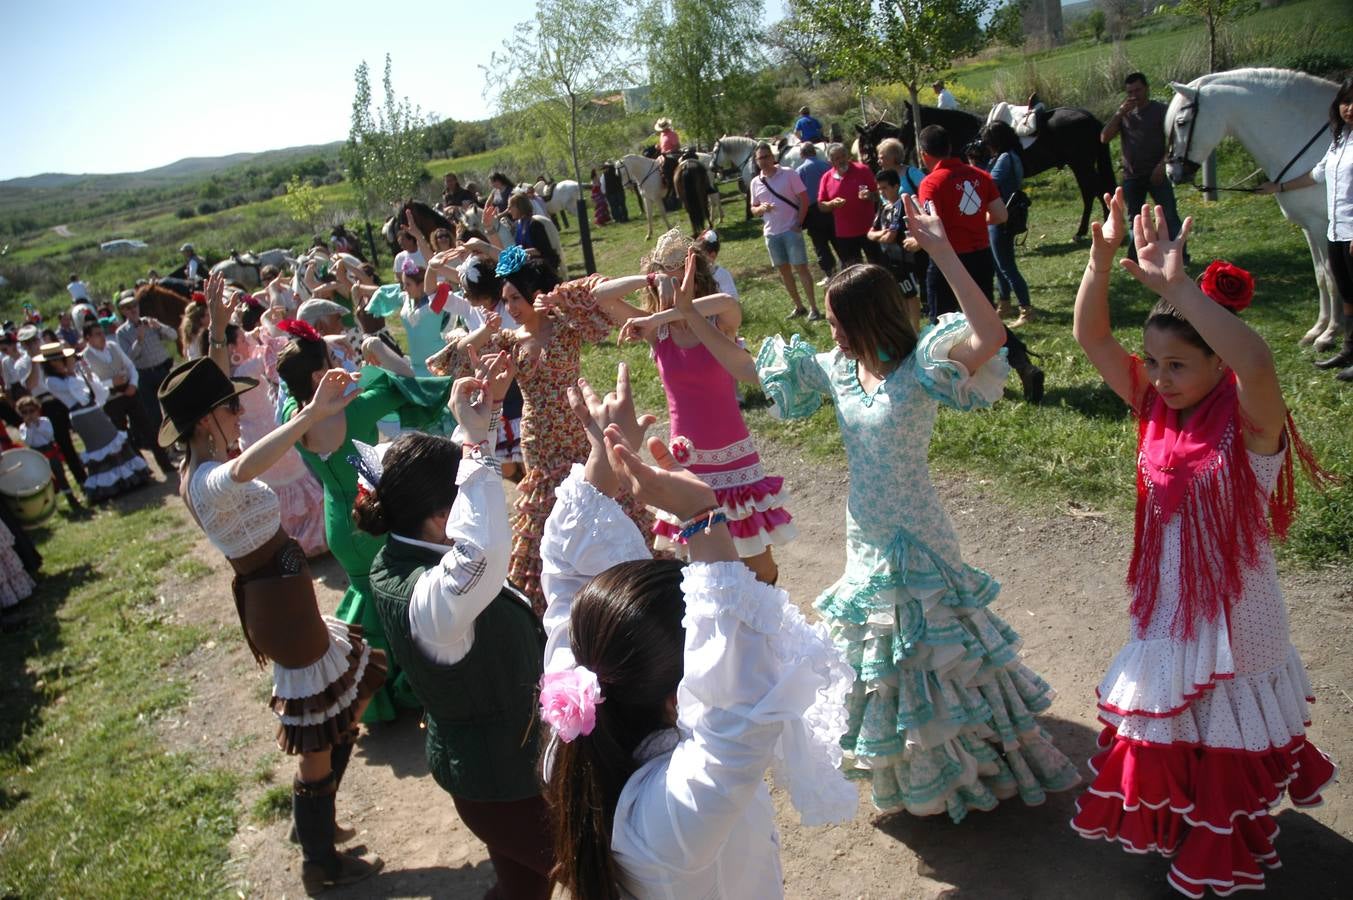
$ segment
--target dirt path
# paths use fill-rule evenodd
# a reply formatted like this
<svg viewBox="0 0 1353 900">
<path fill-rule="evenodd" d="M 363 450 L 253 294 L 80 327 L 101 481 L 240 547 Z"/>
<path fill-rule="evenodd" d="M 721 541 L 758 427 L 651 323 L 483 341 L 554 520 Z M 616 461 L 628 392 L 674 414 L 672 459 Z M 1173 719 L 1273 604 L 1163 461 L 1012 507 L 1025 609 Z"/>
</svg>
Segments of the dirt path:
<svg viewBox="0 0 1353 900">
<path fill-rule="evenodd" d="M 60 237 L 67 238 L 74 237 L 68 225 L 64 224 L 60 225 L 54 226 L 50 229 Z"/>
<path fill-rule="evenodd" d="M 792 898 L 1082 898 L 1093 895 L 1102 900 L 1177 896 L 1163 885 L 1167 863 L 1080 839 L 1068 827 L 1076 791 L 1054 796 L 1039 809 L 1008 801 L 992 813 L 974 813 L 959 827 L 942 817 L 877 816 L 863 790 L 857 819 L 849 825 L 819 829 L 800 828 L 783 796 L 777 794 L 786 895 Z M 1042 720 L 1061 748 L 1083 768 L 1095 742 L 1093 687 L 1124 637 L 1126 607 L 1121 583 L 1131 539 L 1126 530 L 1094 517 L 1021 514 L 983 494 L 980 486 L 943 481 L 940 493 L 957 526 L 968 561 L 997 575 L 1004 587 L 995 607 L 1023 636 L 1025 661 L 1056 688 L 1060 696 Z M 427 777 L 418 719 L 409 713 L 397 723 L 378 726 L 362 739 L 339 798 L 340 817 L 358 826 L 362 841 L 384 857 L 388 865 L 380 877 L 334 897 L 480 897 L 493 881 L 483 846 L 461 825 L 447 796 Z M 196 553 L 213 573 L 170 589 L 181 592 L 180 616 L 217 625 L 219 636 L 182 665 L 196 685 L 195 700 L 165 732 L 177 746 L 192 745 L 212 760 L 247 775 L 243 803 L 247 810 L 269 784 L 287 784 L 294 768 L 271 746 L 266 679 L 248 660 L 225 589 L 226 565 L 202 543 Z M 1337 760 L 1353 761 L 1353 576 L 1345 569 L 1282 574 L 1296 643 L 1304 656 L 1319 702 L 1313 708 L 1312 737 Z M 780 554 L 782 583 L 804 610 L 843 570 L 844 467 L 808 463 L 788 449 L 773 449 L 765 455 L 770 470 L 787 476 L 802 537 Z M 1283 868 L 1269 874 L 1270 896 L 1314 898 L 1353 896 L 1353 799 L 1345 786 L 1327 791 L 1327 806 L 1309 813 L 1284 810 L 1278 817 Z M 286 841 L 287 821 L 262 825 L 246 817 L 233 847 L 232 865 L 242 893 L 260 897 L 300 896 L 298 852 Z M 321 608 L 333 610 L 345 581 L 336 563 L 319 565 Z"/>
</svg>

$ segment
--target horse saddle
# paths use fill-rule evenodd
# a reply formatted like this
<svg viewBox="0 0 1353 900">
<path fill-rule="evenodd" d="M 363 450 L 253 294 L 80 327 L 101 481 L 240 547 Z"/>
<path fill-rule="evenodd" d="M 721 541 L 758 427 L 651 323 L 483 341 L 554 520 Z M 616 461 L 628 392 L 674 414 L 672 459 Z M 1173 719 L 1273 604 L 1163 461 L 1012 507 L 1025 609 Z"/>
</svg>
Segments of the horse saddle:
<svg viewBox="0 0 1353 900">
<path fill-rule="evenodd" d="M 254 254 L 248 253 L 232 253 L 232 259 L 239 264 L 252 267 L 259 267 L 258 257 Z"/>
</svg>

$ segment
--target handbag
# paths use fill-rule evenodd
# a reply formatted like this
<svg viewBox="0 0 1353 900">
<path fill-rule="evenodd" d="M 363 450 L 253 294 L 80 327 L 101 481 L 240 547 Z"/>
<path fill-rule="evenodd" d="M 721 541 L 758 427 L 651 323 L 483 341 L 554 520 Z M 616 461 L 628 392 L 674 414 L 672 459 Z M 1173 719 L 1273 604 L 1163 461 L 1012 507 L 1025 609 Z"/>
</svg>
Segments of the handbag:
<svg viewBox="0 0 1353 900">
<path fill-rule="evenodd" d="M 1028 229 L 1028 217 L 1031 201 L 1029 197 L 1022 189 L 1017 189 L 1006 202 L 1008 217 L 1004 224 L 1006 229 L 1013 235 L 1024 234 Z"/>
</svg>

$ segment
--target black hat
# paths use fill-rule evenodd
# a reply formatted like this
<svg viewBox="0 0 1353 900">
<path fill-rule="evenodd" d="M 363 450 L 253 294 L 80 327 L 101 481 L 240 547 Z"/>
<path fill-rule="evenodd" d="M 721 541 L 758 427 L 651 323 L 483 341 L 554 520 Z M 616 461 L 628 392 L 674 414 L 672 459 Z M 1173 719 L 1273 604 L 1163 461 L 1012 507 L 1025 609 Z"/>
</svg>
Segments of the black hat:
<svg viewBox="0 0 1353 900">
<path fill-rule="evenodd" d="M 258 382 L 251 378 L 229 378 L 211 358 L 203 357 L 180 364 L 174 368 L 164 380 L 157 393 L 164 416 L 158 435 L 159 444 L 166 447 L 190 433 L 195 423 L 218 406 L 257 386 Z"/>
</svg>

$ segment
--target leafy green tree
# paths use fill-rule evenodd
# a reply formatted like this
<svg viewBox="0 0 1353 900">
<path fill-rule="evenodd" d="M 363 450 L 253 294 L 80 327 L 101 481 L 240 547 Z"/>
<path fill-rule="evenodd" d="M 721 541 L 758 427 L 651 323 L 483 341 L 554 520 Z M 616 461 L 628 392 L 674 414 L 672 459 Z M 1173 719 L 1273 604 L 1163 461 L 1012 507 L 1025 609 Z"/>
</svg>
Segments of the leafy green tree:
<svg viewBox="0 0 1353 900">
<path fill-rule="evenodd" d="M 1022 46 L 1024 42 L 1023 17 L 1026 0 L 1007 0 L 1003 4 L 995 9 L 987 24 L 985 32 L 989 42 L 1003 44 L 1014 47 Z"/>
<path fill-rule="evenodd" d="M 366 220 L 383 219 L 393 205 L 410 196 L 428 177 L 422 161 L 423 122 L 420 111 L 405 98 L 397 98 L 392 82 L 390 56 L 386 54 L 383 81 L 384 103 L 374 110 L 367 63 L 363 61 L 355 71 L 355 89 L 349 138 L 340 154 L 355 202 Z"/>
<path fill-rule="evenodd" d="M 767 40 L 761 24 L 764 0 L 636 0 L 635 32 L 643 50 L 655 104 L 691 135 L 708 145 L 737 123 L 732 116 L 734 101 L 754 84 L 756 71 L 762 63 L 760 48 Z"/>
<path fill-rule="evenodd" d="M 297 223 L 305 225 L 308 231 L 314 232 L 323 205 L 318 189 L 299 175 L 293 175 L 286 186 L 286 193 L 282 199 L 282 204 L 288 215 Z"/>
<path fill-rule="evenodd" d="M 1173 10 L 1175 14 L 1201 17 L 1207 29 L 1208 37 L 1208 73 L 1218 71 L 1217 34 L 1224 19 L 1251 9 L 1253 5 L 1247 0 L 1179 0 Z"/>
<path fill-rule="evenodd" d="M 499 106 L 513 128 L 533 131 L 562 158 L 569 160 L 574 178 L 583 184 L 581 160 L 603 157 L 609 149 L 600 138 L 604 123 L 612 117 L 606 105 L 595 102 L 600 95 L 617 90 L 628 78 L 629 68 L 622 52 L 628 41 L 615 23 L 614 4 L 597 0 L 538 0 L 534 18 L 517 26 L 513 36 L 491 58 L 489 69 L 489 90 L 497 90 Z"/>
<path fill-rule="evenodd" d="M 868 86 L 886 81 L 899 81 L 907 88 L 913 121 L 919 136 L 920 126 L 919 87 L 946 69 L 957 56 L 977 48 L 982 40 L 981 18 L 991 0 L 796 0 L 791 0 L 793 11 L 808 33 L 815 39 L 833 73 L 855 85 L 862 95 Z"/>
<path fill-rule="evenodd" d="M 1107 26 L 1107 17 L 1103 9 L 1097 7 L 1089 12 L 1085 20 L 1085 27 L 1089 33 L 1097 43 L 1103 41 Z"/>
</svg>

